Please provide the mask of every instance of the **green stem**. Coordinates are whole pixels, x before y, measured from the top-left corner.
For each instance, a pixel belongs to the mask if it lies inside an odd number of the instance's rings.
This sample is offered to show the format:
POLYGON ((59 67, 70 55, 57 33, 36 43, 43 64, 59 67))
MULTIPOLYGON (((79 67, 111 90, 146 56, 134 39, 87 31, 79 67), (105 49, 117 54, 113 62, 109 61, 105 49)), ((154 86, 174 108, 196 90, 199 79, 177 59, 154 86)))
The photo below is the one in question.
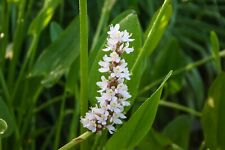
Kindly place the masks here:
MULTIPOLYGON (((174 71, 172 75, 173 76, 175 76, 181 74, 181 73, 189 71, 195 68, 205 64, 206 63, 214 59, 214 56, 210 55, 212 56, 209 56, 205 58, 190 64, 189 64, 182 68, 174 71)), ((140 95, 144 93, 154 87, 159 84, 163 81, 163 78, 159 78, 161 79, 156 80, 150 84, 146 86, 142 89, 140 91, 138 95, 140 95)), ((221 52, 220 50, 219 57, 225 57, 225 50, 222 50, 221 52)))
MULTIPOLYGON (((87 112, 88 108, 88 35, 87 12, 87 4, 86 0, 79 0, 80 21, 80 115, 82 116, 87 112)), ((81 130, 84 131, 84 129, 81 130)))
POLYGON ((59 150, 68 150, 80 143, 88 139, 93 133, 88 131, 86 132, 79 136, 80 137, 75 138, 68 143, 61 147, 59 150))
POLYGON ((170 102, 163 100, 162 100, 158 103, 162 106, 164 106, 176 109, 182 111, 186 112, 198 117, 201 117, 202 114, 199 112, 190 108, 184 106, 176 103, 170 102))
POLYGON ((39 112, 48 107, 55 103, 60 101, 63 100, 64 96, 65 95, 61 96, 58 96, 48 100, 48 101, 44 103, 37 107, 38 108, 33 109, 33 112, 34 114, 39 112))
POLYGON ((2 138, 0 134, 0 150, 2 150, 2 138))
POLYGON ((6 84, 4 76, 1 69, 0 70, 0 82, 4 92, 6 98, 9 102, 10 97, 7 85, 6 84))

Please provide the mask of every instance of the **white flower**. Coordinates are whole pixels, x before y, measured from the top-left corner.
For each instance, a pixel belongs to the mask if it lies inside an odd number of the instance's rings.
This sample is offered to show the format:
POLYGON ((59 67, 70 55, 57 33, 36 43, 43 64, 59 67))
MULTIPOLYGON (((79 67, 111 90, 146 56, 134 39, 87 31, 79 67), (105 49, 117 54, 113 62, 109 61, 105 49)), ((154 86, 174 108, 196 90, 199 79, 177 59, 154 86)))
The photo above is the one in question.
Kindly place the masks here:
POLYGON ((92 110, 95 115, 96 118, 98 123, 104 125, 106 125, 107 120, 109 113, 108 111, 102 108, 96 108, 92 110))
POLYGON ((119 32, 120 25, 118 24, 116 24, 113 28, 112 24, 110 27, 110 31, 106 32, 110 35, 112 35, 117 33, 118 32, 119 32))
POLYGON ((81 122, 83 125, 85 127, 92 131, 92 132, 96 132, 96 128, 97 124, 96 126, 96 121, 93 113, 91 112, 87 112, 85 117, 83 118, 81 118, 81 122))
POLYGON ((116 93, 123 94, 125 90, 126 92, 128 89, 127 85, 126 85, 123 83, 119 83, 117 86, 117 88, 115 90, 116 93))
POLYGON ((128 33, 127 30, 125 30, 121 33, 123 34, 122 39, 123 42, 130 42, 134 40, 135 39, 130 39, 131 35, 131 34, 128 33))
POLYGON ((124 68, 122 73, 121 73, 120 77, 124 78, 128 80, 130 80, 130 76, 131 74, 129 72, 128 68, 124 68))
POLYGON ((97 92, 102 92, 107 90, 109 81, 104 77, 106 76, 101 76, 101 79, 102 81, 96 83, 98 87, 99 85, 99 87, 102 89, 97 92))
POLYGON ((110 111, 112 111, 118 113, 122 112, 124 110, 123 106, 119 104, 117 100, 113 100, 109 102, 111 103, 108 105, 110 111))
POLYGON ((100 69, 99 67, 99 72, 108 72, 110 70, 109 66, 110 68, 110 63, 109 62, 101 61, 100 60, 99 64, 101 67, 100 69))
POLYGON ((116 95, 115 91, 114 91, 111 89, 107 89, 106 91, 102 93, 101 97, 98 99, 108 101, 115 100, 118 98, 116 97, 115 93, 116 95))
POLYGON ((127 42, 125 47, 123 47, 123 51, 124 51, 128 54, 134 51, 133 47, 131 48, 129 47, 129 43, 127 42))
POLYGON ((116 130, 114 126, 112 125, 107 125, 106 127, 111 135, 112 134, 114 134, 112 133, 116 130))
POLYGON ((123 113, 113 113, 113 115, 110 120, 112 122, 116 124, 122 124, 122 122, 121 119, 125 119, 127 117, 123 113), (120 118, 122 118, 120 119, 120 118))
POLYGON ((118 54, 114 51, 114 53, 113 51, 110 55, 110 60, 113 62, 119 63, 120 62, 120 58, 118 54))

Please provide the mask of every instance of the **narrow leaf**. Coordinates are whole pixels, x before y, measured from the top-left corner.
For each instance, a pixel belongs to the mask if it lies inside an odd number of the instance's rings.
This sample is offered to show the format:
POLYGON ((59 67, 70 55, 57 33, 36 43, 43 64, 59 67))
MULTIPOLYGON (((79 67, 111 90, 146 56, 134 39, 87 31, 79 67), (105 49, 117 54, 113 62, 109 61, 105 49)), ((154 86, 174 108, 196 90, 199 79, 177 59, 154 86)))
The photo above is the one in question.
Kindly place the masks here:
POLYGON ((220 64, 221 60, 219 54, 219 43, 217 35, 214 31, 211 31, 210 35, 211 43, 211 47, 212 53, 215 59, 215 62, 218 73, 222 72, 221 71, 221 62, 220 64))

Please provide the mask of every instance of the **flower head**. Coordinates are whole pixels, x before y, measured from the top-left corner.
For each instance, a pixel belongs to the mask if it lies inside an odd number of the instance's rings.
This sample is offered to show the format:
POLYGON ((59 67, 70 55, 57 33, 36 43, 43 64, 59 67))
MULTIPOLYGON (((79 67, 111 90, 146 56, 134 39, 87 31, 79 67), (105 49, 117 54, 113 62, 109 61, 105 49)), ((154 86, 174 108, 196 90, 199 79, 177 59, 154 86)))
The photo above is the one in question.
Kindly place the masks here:
POLYGON ((130 80, 131 75, 129 71, 127 62, 122 57, 124 53, 129 54, 135 50, 128 44, 134 40, 129 37, 133 36, 126 30, 120 32, 120 25, 116 24, 115 26, 110 25, 110 31, 107 32, 108 36, 106 46, 102 51, 108 51, 111 53, 108 55, 104 55, 102 60, 97 63, 100 65, 99 72, 103 73, 107 73, 109 75, 106 77, 101 75, 101 80, 95 84, 100 88, 99 92, 100 96, 96 97, 97 101, 97 105, 90 110, 82 119, 81 117, 81 122, 85 128, 93 132, 97 132, 107 128, 111 135, 116 130, 114 125, 124 123, 121 121, 127 117, 124 114, 124 107, 131 105, 127 100, 132 97, 128 91, 128 87, 125 83, 126 80, 130 80))

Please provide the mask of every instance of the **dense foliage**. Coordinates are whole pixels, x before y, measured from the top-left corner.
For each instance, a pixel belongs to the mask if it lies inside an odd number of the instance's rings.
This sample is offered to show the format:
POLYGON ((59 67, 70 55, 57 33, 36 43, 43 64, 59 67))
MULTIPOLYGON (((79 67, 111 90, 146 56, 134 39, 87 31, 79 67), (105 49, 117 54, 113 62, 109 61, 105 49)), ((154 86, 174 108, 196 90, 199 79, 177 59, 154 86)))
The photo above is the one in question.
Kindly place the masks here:
POLYGON ((96 84, 101 78, 98 62, 102 59, 105 54, 102 50, 107 42, 107 32, 112 24, 119 24, 122 31, 126 30, 131 33, 134 40, 130 45, 135 49, 131 54, 124 56, 131 72, 131 80, 126 81, 131 97, 128 101, 131 105, 125 108, 126 118, 123 125, 116 125, 117 131, 112 135, 105 130, 97 134, 85 134, 86 141, 75 147, 75 149, 134 149, 142 150, 151 149, 155 150, 172 149, 216 149, 225 150, 225 95, 224 91, 225 87, 224 59, 225 53, 225 31, 225 1, 221 0, 98 0, 87 0, 87 13, 85 12, 86 0, 0 0, 0 150, 23 149, 32 150, 57 149, 86 131, 80 123, 80 119, 88 110, 88 106, 95 106, 99 88, 96 84))

